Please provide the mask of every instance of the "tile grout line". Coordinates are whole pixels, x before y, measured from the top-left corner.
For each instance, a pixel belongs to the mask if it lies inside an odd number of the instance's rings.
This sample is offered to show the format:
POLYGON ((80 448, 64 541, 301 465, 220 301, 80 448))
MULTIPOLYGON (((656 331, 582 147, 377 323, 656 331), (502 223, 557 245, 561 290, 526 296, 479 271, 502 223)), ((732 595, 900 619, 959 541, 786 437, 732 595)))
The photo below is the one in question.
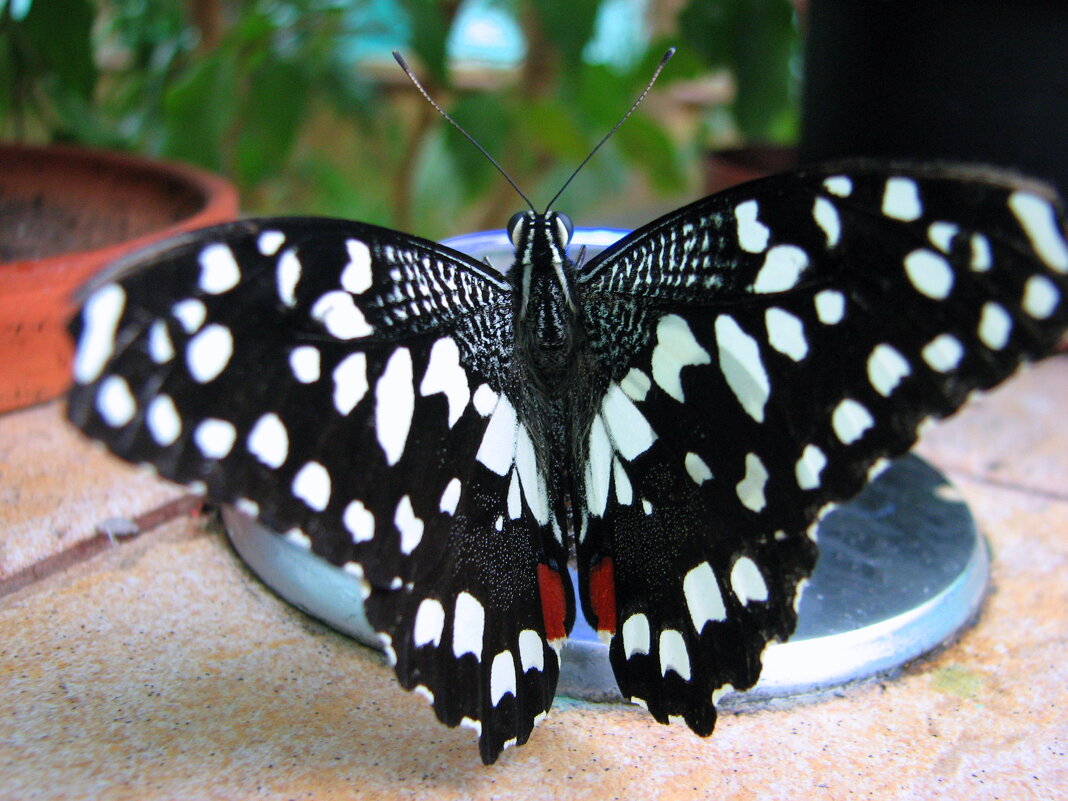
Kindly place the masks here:
POLYGON ((36 582, 42 580, 88 560, 111 546, 118 545, 117 539, 132 540, 165 523, 182 516, 194 516, 199 513, 204 501, 203 495, 187 494, 130 519, 122 518, 109 518, 96 524, 94 536, 80 541, 70 547, 34 563, 0 580, 0 599, 36 582))
POLYGON ((1060 502, 1068 502, 1068 493, 1064 493, 1011 481, 1001 480, 975 473, 966 469, 946 464, 937 464, 932 461, 936 468, 949 476, 953 474, 969 481, 985 486, 1008 490, 1045 499, 1060 502))

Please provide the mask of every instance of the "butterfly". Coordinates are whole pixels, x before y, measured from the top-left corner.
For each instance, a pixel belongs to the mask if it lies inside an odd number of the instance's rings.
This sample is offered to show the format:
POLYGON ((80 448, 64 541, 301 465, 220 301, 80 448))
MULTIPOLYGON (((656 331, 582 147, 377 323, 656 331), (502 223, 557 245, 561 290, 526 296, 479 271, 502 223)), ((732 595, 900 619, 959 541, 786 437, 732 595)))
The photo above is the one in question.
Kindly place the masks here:
POLYGON ((234 506, 349 572, 362 584, 366 612, 403 686, 427 697, 441 722, 475 728, 486 764, 510 744, 523 744, 553 703, 562 645, 577 614, 567 563, 577 561, 582 612, 606 642, 621 692, 663 723, 681 719, 700 736, 712 733, 718 694, 754 685, 765 645, 790 636, 802 587, 816 560, 818 521, 914 442, 919 428, 1055 348, 1068 323, 1068 251, 1063 210, 1051 189, 1013 175, 978 168, 848 163, 772 176, 707 197, 650 223, 581 265, 570 260, 571 221, 558 211, 518 213, 508 224, 515 262, 505 274, 445 246, 375 225, 321 218, 248 219, 191 233, 134 255, 95 279, 71 328, 77 342, 68 418, 114 453, 234 506))

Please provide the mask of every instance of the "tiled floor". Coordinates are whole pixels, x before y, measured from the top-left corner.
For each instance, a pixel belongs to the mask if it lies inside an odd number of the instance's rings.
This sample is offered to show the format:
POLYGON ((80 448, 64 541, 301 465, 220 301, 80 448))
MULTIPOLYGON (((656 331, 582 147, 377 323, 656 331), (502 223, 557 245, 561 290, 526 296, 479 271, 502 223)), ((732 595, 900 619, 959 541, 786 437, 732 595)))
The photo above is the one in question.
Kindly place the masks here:
POLYGON ((957 481, 994 548, 993 591, 977 626, 954 645, 896 678, 846 690, 834 698, 790 708, 724 716, 714 737, 701 741, 681 726, 659 727, 637 707, 587 704, 562 698, 527 746, 507 752, 491 769, 481 766, 471 731, 443 729, 420 698, 399 690, 380 656, 344 639, 282 604, 241 566, 219 533, 185 516, 115 547, 93 532, 109 516, 131 517, 179 495, 179 490, 112 462, 65 429, 56 403, 0 417, 0 593, 0 728, 0 799, 493 798, 871 798, 1068 799, 1068 431, 1068 358, 1060 356, 1030 371, 925 437, 920 450, 957 481), (80 541, 79 562, 59 571, 63 554, 80 541))

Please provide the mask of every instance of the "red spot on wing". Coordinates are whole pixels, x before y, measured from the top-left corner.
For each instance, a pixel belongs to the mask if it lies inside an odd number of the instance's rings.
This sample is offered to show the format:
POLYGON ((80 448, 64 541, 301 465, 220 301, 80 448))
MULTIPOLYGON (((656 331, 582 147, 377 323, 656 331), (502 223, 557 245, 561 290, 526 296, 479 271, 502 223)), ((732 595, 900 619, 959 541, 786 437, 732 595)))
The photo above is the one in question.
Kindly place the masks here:
POLYGON ((538 564, 537 570, 538 584, 541 601, 545 631, 545 635, 548 640, 563 640, 567 634, 565 626, 566 603, 564 589, 560 574, 544 564, 538 564))
POLYGON ((611 634, 616 632, 617 619, 614 580, 614 567, 613 560, 609 557, 604 557, 589 569, 589 590, 591 606, 597 619, 597 630, 611 634))

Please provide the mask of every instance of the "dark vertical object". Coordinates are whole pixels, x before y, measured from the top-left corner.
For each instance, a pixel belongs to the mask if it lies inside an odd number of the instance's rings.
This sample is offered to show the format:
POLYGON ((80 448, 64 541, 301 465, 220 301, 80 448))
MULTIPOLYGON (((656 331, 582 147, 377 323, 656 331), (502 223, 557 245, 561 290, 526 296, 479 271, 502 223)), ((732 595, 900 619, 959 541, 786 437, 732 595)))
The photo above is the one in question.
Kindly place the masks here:
POLYGON ((811 0, 808 21, 800 161, 805 162, 848 156, 893 157, 981 162, 1012 167, 1049 180, 1068 193, 1068 3, 1033 0, 951 0, 943 3, 926 0, 811 0))

